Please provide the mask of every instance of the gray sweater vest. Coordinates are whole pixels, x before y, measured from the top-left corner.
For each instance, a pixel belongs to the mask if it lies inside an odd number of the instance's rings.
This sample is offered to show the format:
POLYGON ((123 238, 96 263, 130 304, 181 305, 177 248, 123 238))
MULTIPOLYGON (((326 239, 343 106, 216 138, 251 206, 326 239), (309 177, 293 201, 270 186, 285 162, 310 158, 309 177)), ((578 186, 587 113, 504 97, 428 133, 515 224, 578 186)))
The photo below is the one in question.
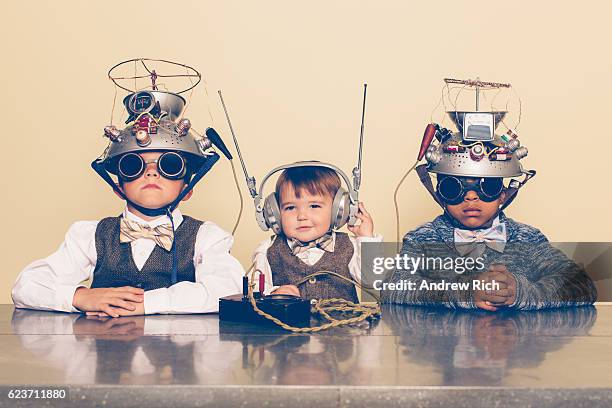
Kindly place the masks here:
MULTIPOLYGON (((132 258, 131 243, 120 243, 120 223, 121 217, 110 217, 102 220, 98 223, 95 234, 95 242, 97 254, 97 260, 91 288, 100 288, 130 286, 150 290, 171 286, 172 253, 156 245, 148 259, 139 271, 132 258)), ((175 232, 175 244, 178 262, 178 281, 188 281, 195 282, 195 268, 193 264, 195 239, 202 222, 184 215, 182 222, 175 232)))
MULTIPOLYGON (((289 285, 294 285, 308 275, 322 270, 335 272, 352 280, 348 266, 354 252, 353 246, 347 234, 343 233, 336 233, 334 252, 325 252, 321 259, 312 266, 307 265, 292 253, 284 236, 277 237, 267 252, 267 258, 271 269, 274 286, 289 285)), ((355 285, 330 275, 321 275, 298 286, 301 296, 306 299, 318 299, 341 298, 354 302, 358 301, 355 285)))

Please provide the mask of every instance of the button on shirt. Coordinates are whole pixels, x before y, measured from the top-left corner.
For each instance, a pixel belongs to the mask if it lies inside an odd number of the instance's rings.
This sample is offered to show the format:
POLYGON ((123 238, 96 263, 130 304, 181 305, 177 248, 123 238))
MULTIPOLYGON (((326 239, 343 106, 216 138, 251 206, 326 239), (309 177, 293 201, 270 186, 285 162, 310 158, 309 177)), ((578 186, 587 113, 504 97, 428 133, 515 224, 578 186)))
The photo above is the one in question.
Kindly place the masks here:
MULTIPOLYGON (((182 281, 170 287, 146 291, 144 297, 145 314, 166 313, 201 313, 218 311, 218 298, 241 292, 241 279, 244 274, 242 266, 229 252, 233 243, 233 237, 212 222, 204 222, 197 233, 194 251, 194 260, 196 282, 182 281)), ((72 304, 76 289, 83 286, 82 282, 92 278, 97 259, 95 240, 95 234, 98 221, 81 221, 73 224, 67 233, 64 241, 58 250, 46 258, 31 263, 19 275, 12 291, 12 297, 16 307, 71 312, 79 312, 72 304)), ((130 242, 134 262, 138 269, 142 268, 154 249, 156 244, 152 239, 141 238, 130 242)), ((151 221, 146 221, 126 210, 122 213, 125 218, 153 227, 171 222, 166 215, 151 221)), ((183 222, 183 216, 177 208, 173 213, 175 230, 183 222)))

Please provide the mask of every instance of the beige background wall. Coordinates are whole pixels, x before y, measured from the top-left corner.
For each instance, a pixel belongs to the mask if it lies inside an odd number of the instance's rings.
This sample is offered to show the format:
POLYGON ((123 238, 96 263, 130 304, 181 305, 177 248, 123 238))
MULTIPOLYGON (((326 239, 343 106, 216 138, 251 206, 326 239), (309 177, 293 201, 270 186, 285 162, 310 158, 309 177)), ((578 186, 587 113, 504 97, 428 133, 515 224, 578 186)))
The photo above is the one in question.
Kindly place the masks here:
MULTIPOLYGON (((215 90, 222 88, 250 170, 259 180, 275 165, 303 159, 330 161, 349 172, 355 162, 363 81, 369 83, 362 197, 375 218, 376 229, 391 240, 395 236, 392 194, 399 177, 413 163, 423 130, 439 98, 444 76, 512 82, 522 98, 523 109, 520 138, 531 151, 525 166, 538 169, 538 174, 507 212, 512 217, 540 228, 553 241, 612 241, 610 170, 610 135, 607 126, 612 86, 612 55, 609 44, 612 32, 608 19, 612 11, 610 2, 536 2, 530 1, 484 2, 330 1, 132 2, 22 1, 3 4, 0 110, 3 116, 0 207, 4 223, 1 245, 0 303, 10 303, 10 289, 19 271, 30 261, 48 255, 58 247, 71 222, 118 214, 124 206, 88 166, 105 148, 102 130, 109 120, 114 89, 106 77, 107 69, 119 60, 142 56, 182 61, 200 69, 208 84, 197 89, 187 115, 198 130, 214 125, 229 144, 231 140, 215 90)), ((231 229, 239 207, 229 165, 225 160, 199 185, 192 200, 182 207, 184 212, 231 229)), ((402 188, 402 231, 407 231, 440 213, 413 175, 402 188)), ((267 234, 258 230, 249 200, 235 240, 234 253, 245 266, 252 250, 267 234)))

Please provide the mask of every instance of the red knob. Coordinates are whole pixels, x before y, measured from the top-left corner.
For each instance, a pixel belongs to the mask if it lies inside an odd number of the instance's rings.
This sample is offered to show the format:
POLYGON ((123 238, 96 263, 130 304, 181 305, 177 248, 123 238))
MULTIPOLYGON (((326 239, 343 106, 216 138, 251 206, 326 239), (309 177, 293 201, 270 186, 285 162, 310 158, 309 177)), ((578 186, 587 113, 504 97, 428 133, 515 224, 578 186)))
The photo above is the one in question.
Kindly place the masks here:
POLYGON ((420 161, 424 156, 426 152, 434 137, 437 130, 437 125, 431 123, 427 125, 427 126, 424 132, 417 160, 420 161))
POLYGON ((265 275, 262 273, 260 273, 259 276, 259 291, 262 296, 263 296, 265 288, 265 275))

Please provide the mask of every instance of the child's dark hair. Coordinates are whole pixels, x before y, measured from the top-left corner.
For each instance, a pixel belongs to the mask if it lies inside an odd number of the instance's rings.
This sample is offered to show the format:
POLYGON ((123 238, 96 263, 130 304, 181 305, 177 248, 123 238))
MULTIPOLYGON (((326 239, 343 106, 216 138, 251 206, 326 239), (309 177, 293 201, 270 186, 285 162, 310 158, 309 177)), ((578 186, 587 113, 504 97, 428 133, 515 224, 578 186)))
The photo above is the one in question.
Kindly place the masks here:
POLYGON ((280 203, 280 193, 282 188, 287 185, 291 185, 297 198, 300 198, 300 194, 303 188, 310 194, 329 195, 333 198, 341 186, 341 182, 337 173, 333 170, 325 167, 315 166, 305 166, 286 169, 280 175, 276 183, 275 194, 278 202, 280 203))

